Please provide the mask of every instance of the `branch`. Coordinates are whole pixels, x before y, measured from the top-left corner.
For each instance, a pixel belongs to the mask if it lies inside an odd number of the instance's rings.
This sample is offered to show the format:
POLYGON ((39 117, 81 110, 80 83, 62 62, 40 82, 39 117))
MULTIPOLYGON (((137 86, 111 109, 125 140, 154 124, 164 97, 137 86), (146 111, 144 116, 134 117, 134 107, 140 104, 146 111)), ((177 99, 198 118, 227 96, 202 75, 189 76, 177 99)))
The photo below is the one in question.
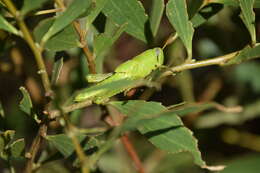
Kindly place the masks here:
POLYGON ((11 13, 15 18, 21 31, 23 35, 24 40, 26 41, 33 52, 35 59, 37 63, 38 69, 39 70, 38 73, 40 74, 43 84, 45 91, 45 96, 49 96, 48 97, 52 96, 52 93, 50 81, 48 76, 46 68, 43 59, 41 52, 42 54, 42 49, 36 45, 31 34, 21 16, 19 16, 19 12, 14 5, 11 0, 3 0, 6 5, 6 6, 11 13))
POLYGON ((135 149, 131 143, 128 136, 126 134, 124 135, 120 138, 120 139, 124 146, 126 151, 127 151, 129 155, 133 161, 136 168, 139 173, 145 173, 145 171, 141 161, 140 160, 140 159, 135 150, 135 149))
POLYGON ((221 56, 215 58, 204 60, 192 62, 187 62, 183 64, 176 66, 172 67, 169 71, 164 72, 161 77, 165 77, 174 74, 172 73, 180 72, 186 70, 198 68, 207 66, 216 65, 223 65, 228 61, 235 57, 238 53, 240 51, 237 51, 235 52, 221 56))
MULTIPOLYGON (((52 97, 53 93, 51 87, 50 81, 47 72, 43 59, 42 54, 42 49, 36 45, 30 32, 21 16, 19 16, 19 12, 14 5, 11 0, 3 0, 7 8, 14 17, 22 33, 22 35, 23 39, 27 42, 33 53, 38 67, 38 73, 40 74, 41 78, 45 91, 45 96, 48 97, 52 97)), ((43 122, 40 126, 37 136, 35 137, 27 154, 28 158, 28 160, 26 164, 25 172, 29 172, 28 173, 32 172, 34 161, 36 156, 38 152, 43 138, 42 138, 47 132, 47 127, 48 121, 46 117, 45 117, 43 122)))
MULTIPOLYGON (((96 72, 94 57, 91 51, 89 50, 88 45, 86 41, 85 35, 86 37, 86 32, 82 30, 79 22, 74 20, 73 25, 78 34, 80 38, 79 40, 81 44, 82 48, 83 51, 87 59, 88 65, 88 66, 90 73, 95 74, 96 72)), ((60 0, 55 0, 55 1, 59 7, 63 9, 63 10, 67 8, 65 7, 64 3, 60 0)))

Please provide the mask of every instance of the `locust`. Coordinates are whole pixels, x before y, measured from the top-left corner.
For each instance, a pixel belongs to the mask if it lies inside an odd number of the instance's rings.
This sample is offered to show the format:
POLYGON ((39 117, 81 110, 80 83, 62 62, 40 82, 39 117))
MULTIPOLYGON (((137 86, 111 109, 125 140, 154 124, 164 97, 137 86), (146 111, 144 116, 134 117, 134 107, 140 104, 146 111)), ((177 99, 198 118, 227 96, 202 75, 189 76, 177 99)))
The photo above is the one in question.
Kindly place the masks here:
POLYGON ((164 61, 164 56, 163 52, 161 48, 154 48, 145 51, 131 59, 121 64, 115 69, 113 73, 104 74, 94 74, 87 76, 88 82, 97 82, 96 85, 90 87, 83 90, 77 94, 74 100, 77 102, 88 100, 92 100, 94 102, 99 104, 103 102, 111 97, 124 91, 133 88, 132 81, 137 80, 143 79, 149 75, 153 71, 158 68, 162 66, 164 61), (111 85, 116 86, 111 90, 111 85))

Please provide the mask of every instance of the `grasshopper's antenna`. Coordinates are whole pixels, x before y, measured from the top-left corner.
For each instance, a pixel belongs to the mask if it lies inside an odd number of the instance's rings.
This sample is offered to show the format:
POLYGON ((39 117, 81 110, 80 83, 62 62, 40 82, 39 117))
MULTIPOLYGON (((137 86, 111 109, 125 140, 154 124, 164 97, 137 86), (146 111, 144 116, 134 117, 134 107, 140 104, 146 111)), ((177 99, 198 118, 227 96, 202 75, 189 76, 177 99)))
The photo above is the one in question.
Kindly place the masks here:
POLYGON ((171 34, 164 44, 162 48, 163 49, 168 45, 174 42, 178 37, 178 35, 176 31, 175 34, 171 34))

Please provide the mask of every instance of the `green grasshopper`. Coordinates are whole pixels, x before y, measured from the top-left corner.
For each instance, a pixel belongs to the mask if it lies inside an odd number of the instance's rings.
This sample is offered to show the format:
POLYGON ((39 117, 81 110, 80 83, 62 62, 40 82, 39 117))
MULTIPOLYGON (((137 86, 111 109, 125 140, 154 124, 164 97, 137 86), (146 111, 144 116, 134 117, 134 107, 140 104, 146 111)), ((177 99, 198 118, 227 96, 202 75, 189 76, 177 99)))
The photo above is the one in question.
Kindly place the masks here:
POLYGON ((80 102, 86 100, 91 100, 96 103, 100 104, 109 98, 119 93, 129 89, 134 88, 133 81, 143 79, 147 76, 154 70, 163 65, 164 57, 163 52, 161 48, 153 48, 155 49, 150 49, 144 52, 130 60, 127 61, 118 66, 113 73, 109 73, 104 76, 101 74, 96 74, 87 76, 87 80, 93 82, 101 81, 95 85, 90 87, 83 90, 75 97, 75 101, 80 102), (113 87, 113 89, 110 88, 113 87))

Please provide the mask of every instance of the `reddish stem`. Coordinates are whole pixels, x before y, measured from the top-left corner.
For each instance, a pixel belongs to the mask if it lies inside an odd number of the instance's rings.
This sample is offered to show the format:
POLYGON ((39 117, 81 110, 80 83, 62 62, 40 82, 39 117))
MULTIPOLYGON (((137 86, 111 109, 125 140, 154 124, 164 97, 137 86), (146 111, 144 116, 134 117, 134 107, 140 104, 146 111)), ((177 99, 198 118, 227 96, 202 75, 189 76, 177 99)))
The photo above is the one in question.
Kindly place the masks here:
POLYGON ((139 158, 134 148, 127 135, 125 135, 127 134, 123 135, 120 139, 124 146, 127 152, 133 161, 136 168, 138 172, 139 173, 145 173, 145 171, 139 158))

